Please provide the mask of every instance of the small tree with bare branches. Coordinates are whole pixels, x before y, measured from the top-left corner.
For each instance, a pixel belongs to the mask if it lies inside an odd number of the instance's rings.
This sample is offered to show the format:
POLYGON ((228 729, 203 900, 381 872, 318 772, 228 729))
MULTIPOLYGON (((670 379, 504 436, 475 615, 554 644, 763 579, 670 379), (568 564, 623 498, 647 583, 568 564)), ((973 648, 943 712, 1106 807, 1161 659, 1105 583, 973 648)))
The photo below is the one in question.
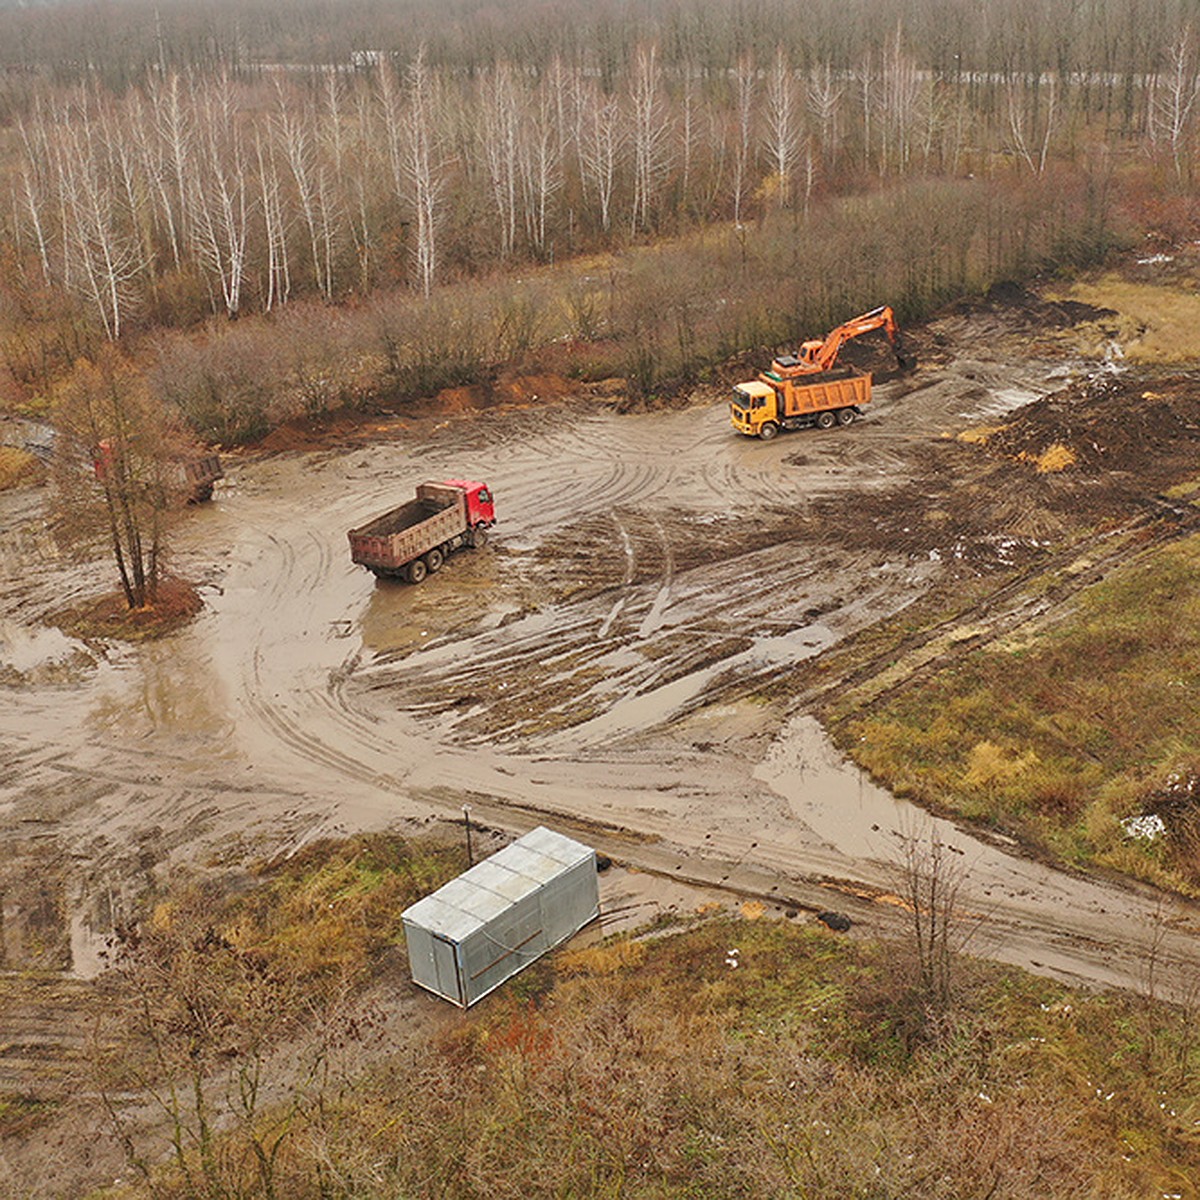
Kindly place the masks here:
POLYGON ((182 507, 191 489, 180 463, 199 449, 172 414, 151 394, 144 381, 114 349, 106 346, 94 361, 81 360, 57 397, 55 422, 59 437, 55 477, 66 529, 73 544, 88 544, 91 536, 102 535, 109 543, 129 609, 141 608, 156 602, 171 515, 182 507))

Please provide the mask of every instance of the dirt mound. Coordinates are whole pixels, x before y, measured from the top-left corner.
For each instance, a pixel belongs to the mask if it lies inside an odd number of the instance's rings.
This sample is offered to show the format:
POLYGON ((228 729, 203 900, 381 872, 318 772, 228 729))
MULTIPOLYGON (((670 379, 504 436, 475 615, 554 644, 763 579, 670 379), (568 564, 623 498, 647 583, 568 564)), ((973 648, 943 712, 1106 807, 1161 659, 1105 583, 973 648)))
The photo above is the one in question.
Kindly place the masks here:
POLYGON ((1075 384, 1020 409, 1013 419, 981 440, 988 452, 1024 462, 1041 471, 1073 471, 1096 479, 1113 473, 1134 475, 1145 485, 1160 489, 1194 471, 1200 434, 1200 381, 1186 375, 1154 380, 1117 375, 1106 375, 1075 384))
POLYGON ((578 393, 579 388, 564 377, 554 374, 523 374, 512 372, 503 372, 494 379, 475 384, 444 389, 438 393, 430 407, 430 413, 443 414, 478 410, 522 408, 560 401, 578 393))
POLYGON ((1120 315, 1113 310, 1073 300, 1047 300, 1021 284, 1013 281, 1003 281, 992 285, 983 298, 965 298, 954 303, 947 312, 963 315, 1002 311, 1009 320, 1016 316, 1023 325, 1041 334, 1048 329, 1069 328, 1081 323, 1116 319, 1120 315))

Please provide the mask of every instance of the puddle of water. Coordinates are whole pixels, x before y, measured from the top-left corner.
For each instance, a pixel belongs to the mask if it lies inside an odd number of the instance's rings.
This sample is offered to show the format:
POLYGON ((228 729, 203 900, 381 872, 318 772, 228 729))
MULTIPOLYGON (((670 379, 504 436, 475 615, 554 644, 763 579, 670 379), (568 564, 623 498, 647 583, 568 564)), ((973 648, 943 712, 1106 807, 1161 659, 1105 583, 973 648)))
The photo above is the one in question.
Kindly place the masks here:
POLYGON ((62 663, 81 655, 91 659, 91 655, 82 644, 53 627, 27 627, 11 621, 0 621, 0 667, 7 667, 20 673, 25 674, 47 666, 62 663))
POLYGON ((817 719, 803 714, 787 723, 753 774, 789 802, 793 815, 810 827, 827 844, 850 857, 892 861, 897 858, 897 836, 905 826, 910 832, 917 821, 928 821, 928 816, 875 784, 835 748, 817 719))
POLYGON ((991 897, 995 888, 1013 896, 1049 895, 1050 885, 1079 897, 1087 890, 1065 876, 1057 877, 1049 868, 1006 852, 1002 847, 981 842, 946 819, 936 817, 880 787, 836 749, 821 725, 812 715, 798 715, 786 724, 753 775, 789 802, 793 815, 806 824, 827 846, 849 858, 886 864, 890 873, 899 869, 907 844, 937 842, 961 857, 962 868, 977 895, 991 897))

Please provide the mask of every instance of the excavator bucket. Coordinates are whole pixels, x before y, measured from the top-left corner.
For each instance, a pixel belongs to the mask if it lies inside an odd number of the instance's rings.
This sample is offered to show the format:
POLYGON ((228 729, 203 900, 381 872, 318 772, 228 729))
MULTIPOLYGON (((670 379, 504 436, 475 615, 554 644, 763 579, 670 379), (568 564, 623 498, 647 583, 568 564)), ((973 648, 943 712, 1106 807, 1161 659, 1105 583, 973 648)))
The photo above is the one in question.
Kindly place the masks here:
POLYGON ((917 359, 915 355, 908 353, 904 338, 897 329, 892 340, 892 346, 898 365, 902 371, 908 372, 916 369, 917 359))

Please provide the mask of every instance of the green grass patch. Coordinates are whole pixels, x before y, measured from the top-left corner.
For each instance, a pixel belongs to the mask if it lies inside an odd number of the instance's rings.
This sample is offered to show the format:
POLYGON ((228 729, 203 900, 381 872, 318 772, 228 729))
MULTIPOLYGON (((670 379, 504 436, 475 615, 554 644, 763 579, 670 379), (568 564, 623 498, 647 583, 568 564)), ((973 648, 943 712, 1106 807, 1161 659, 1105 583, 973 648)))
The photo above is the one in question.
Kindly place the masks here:
POLYGON ((847 716, 837 730, 838 741, 864 766, 898 793, 1015 831, 1053 853, 1079 863, 1100 863, 1191 891, 1200 891, 1200 821, 1185 782, 1200 773, 1200 537, 1174 545, 1084 591, 1070 620, 1013 643, 981 649, 883 701, 866 717, 847 716), (1158 843, 1130 842, 1119 824, 1120 817, 1161 809, 1169 834, 1158 843))
POLYGON ((224 933, 236 946, 259 955, 289 974, 308 980, 363 977, 383 952, 402 942, 400 915, 404 909, 466 868, 463 847, 413 842, 388 834, 362 834, 344 841, 315 843, 283 862, 259 866, 260 886, 232 903, 222 923, 224 933))

